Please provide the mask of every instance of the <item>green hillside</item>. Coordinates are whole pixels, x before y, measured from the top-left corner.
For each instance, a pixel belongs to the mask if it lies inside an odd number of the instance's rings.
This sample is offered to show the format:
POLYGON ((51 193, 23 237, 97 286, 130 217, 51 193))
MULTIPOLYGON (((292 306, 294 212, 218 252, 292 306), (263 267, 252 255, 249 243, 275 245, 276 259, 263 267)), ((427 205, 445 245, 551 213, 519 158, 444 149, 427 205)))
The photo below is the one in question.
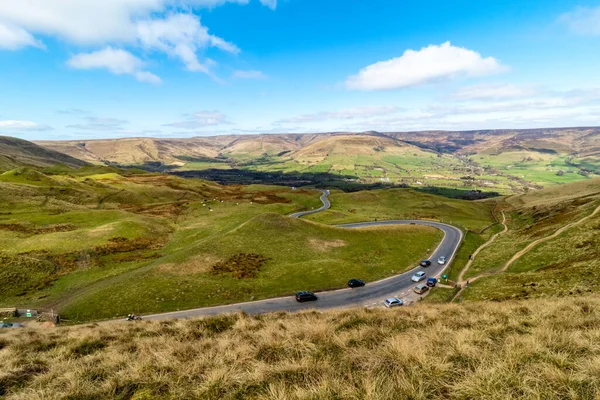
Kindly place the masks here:
MULTIPOLYGON (((221 186, 207 181, 94 166, 81 168, 73 173, 56 168, 46 171, 24 168, 8 171, 0 175, 0 208, 7 211, 0 213, 0 256, 2 260, 0 305, 53 308, 72 320, 85 320, 114 317, 129 312, 147 313, 229 303, 289 294, 299 290, 317 290, 343 287, 349 278, 359 276, 366 280, 376 280, 408 269, 429 253, 441 239, 440 232, 430 228, 413 226, 355 231, 340 229, 283 216, 292 212, 320 207, 319 192, 312 190, 296 190, 275 186, 221 186)), ((402 195, 413 199, 412 206, 418 213, 422 193, 407 191, 402 195)), ((475 220, 475 208, 469 217, 474 226, 487 223, 475 220)), ((435 196, 427 195, 431 202, 435 196)))
POLYGON ((11 137, 0 136, 0 172, 5 171, 24 166, 33 167, 49 167, 58 164, 62 164, 73 168, 88 165, 88 163, 59 152, 45 148, 31 142, 11 137))

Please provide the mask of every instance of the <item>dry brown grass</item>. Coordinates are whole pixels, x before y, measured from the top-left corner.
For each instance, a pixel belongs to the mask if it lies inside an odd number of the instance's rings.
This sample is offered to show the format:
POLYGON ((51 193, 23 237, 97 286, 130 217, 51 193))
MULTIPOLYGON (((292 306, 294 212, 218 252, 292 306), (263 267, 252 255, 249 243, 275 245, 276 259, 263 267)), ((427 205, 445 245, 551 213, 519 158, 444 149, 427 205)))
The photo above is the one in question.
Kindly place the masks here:
POLYGON ((208 254, 200 254, 202 255, 195 256, 181 263, 169 263, 158 266, 158 271, 183 276, 190 274, 197 274, 211 271, 213 266, 221 260, 216 256, 208 254))
POLYGON ((92 325, 51 330, 2 332, 0 338, 0 394, 9 399, 146 399, 165 398, 188 399, 548 399, 598 399, 600 389, 600 297, 588 297, 577 300, 537 300, 517 302, 427 306, 422 305, 398 310, 372 310, 358 309, 325 313, 310 312, 256 316, 236 315, 190 320, 92 325))
POLYGON ((326 252, 332 249, 346 246, 347 242, 343 240, 339 239, 333 240, 322 240, 315 238, 311 238, 308 240, 308 244, 312 249, 323 252, 326 252))

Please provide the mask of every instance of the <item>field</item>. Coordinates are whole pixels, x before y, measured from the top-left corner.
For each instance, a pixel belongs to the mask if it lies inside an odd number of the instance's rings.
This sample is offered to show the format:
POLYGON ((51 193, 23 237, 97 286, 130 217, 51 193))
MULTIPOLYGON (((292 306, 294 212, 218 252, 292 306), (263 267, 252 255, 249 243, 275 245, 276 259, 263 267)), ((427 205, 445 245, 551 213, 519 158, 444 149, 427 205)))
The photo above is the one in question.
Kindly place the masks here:
MULTIPOLYGON (((103 167, 85 167, 79 170, 70 170, 63 167, 43 171, 23 168, 0 174, 0 203, 5 211, 0 214, 0 254, 2 266, 0 305, 57 310, 72 322, 121 316, 130 312, 147 313, 237 302, 291 294, 299 290, 319 290, 343 287, 348 279, 356 277, 371 281, 407 270, 432 250, 441 239, 441 232, 431 228, 410 226, 381 229, 347 230, 286 217, 291 212, 319 207, 319 192, 261 185, 239 186, 221 186, 210 182, 103 167)), ((407 192, 416 207, 421 193, 407 192)))
POLYGON ((574 300, 565 299, 496 302, 477 302, 448 305, 423 304, 403 309, 355 309, 325 313, 309 312, 252 316, 240 314, 201 319, 157 322, 118 323, 29 331, 4 330, 0 334, 0 394, 8 399, 168 399, 378 399, 595 399, 600 395, 600 299, 595 295, 574 300))

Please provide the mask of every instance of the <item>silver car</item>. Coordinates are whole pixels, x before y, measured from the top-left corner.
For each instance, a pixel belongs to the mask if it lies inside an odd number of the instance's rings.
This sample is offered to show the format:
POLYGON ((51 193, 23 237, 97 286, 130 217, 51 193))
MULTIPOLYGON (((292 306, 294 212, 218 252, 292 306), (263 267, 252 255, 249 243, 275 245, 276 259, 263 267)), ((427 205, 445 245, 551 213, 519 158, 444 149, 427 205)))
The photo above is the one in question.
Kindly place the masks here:
POLYGON ((444 265, 446 262, 446 258, 445 256, 441 256, 442 257, 439 257, 437 262, 439 263, 437 264, 444 265))
POLYGON ((420 281, 425 279, 426 277, 426 276, 425 272, 421 271, 420 271, 416 273, 411 278, 413 282, 420 282, 420 281))
POLYGON ((403 301, 401 299, 395 298, 389 298, 384 301, 384 305, 389 308, 403 305, 403 301))

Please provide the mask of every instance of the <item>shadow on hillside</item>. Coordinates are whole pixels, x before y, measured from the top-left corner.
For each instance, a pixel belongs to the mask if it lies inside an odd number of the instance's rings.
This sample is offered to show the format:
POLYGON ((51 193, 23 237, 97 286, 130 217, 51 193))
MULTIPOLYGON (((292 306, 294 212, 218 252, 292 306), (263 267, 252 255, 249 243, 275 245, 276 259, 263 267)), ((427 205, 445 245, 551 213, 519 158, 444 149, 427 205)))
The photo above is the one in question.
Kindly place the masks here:
MULTIPOLYGON (((206 170, 182 171, 173 171, 168 173, 185 178, 198 178, 213 181, 225 185, 239 184, 243 185, 254 184, 261 184, 291 186, 295 187, 310 186, 319 188, 338 189, 347 192, 353 192, 365 190, 400 188, 411 188, 406 184, 394 184, 381 182, 375 183, 359 183, 356 176, 325 173, 307 173, 293 172, 289 173, 231 169, 224 170, 220 169, 208 169, 206 170)), ((412 189, 420 192, 438 195, 450 198, 470 200, 477 200, 501 196, 496 192, 486 192, 479 190, 437 187, 416 187, 412 189)))
POLYGON ((294 172, 285 173, 278 171, 260 171, 240 169, 207 169, 205 170, 179 171, 169 171, 170 174, 186 178, 199 178, 216 182, 223 185, 234 184, 263 184, 293 186, 298 187, 311 185, 312 186, 319 186, 338 187, 351 182, 358 178, 355 176, 334 174, 323 172, 306 173, 294 172))
POLYGON ((439 187, 429 186, 427 187, 414 187, 413 190, 420 192, 437 195, 449 198, 468 200, 478 200, 497 197, 501 196, 501 193, 491 191, 489 192, 478 190, 453 188, 439 187))

